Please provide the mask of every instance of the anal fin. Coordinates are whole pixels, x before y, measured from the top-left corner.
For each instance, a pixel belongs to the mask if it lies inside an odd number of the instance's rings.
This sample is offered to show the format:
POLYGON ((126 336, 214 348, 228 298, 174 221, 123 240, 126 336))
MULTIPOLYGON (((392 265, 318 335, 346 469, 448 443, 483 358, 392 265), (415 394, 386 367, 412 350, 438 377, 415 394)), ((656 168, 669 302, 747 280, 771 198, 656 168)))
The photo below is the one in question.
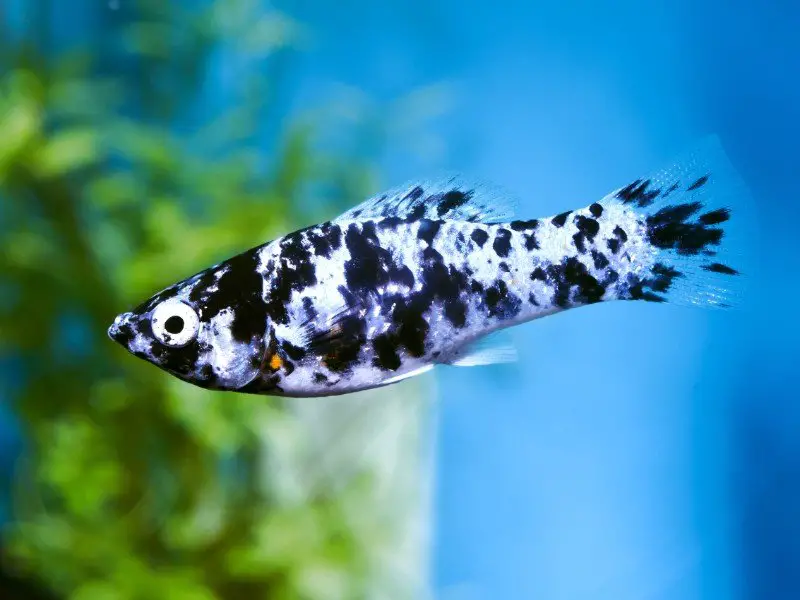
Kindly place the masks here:
POLYGON ((387 379, 382 382, 385 386, 391 384, 420 375, 429 371, 435 366, 432 364, 428 364, 403 374, 392 377, 387 379))
POLYGON ((478 339, 460 348, 440 362, 453 366, 466 367, 508 363, 518 361, 518 353, 507 332, 501 331, 478 339))

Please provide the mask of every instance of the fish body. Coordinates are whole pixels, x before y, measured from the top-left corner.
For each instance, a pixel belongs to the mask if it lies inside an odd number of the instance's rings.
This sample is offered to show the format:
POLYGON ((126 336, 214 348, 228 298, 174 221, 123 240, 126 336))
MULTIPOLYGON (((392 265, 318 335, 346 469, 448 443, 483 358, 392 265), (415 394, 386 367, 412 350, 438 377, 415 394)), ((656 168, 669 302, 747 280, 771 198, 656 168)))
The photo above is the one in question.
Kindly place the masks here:
POLYGON ((311 397, 341 394, 386 385, 426 372, 438 364, 468 366, 514 360, 513 348, 493 341, 495 332, 571 308, 619 299, 726 307, 737 298, 739 272, 720 258, 730 246, 722 243, 731 214, 735 176, 717 143, 711 139, 665 169, 635 181, 582 208, 542 218, 515 220, 510 198, 499 191, 455 179, 431 183, 411 183, 369 199, 330 222, 308 227, 247 251, 163 290, 134 310, 117 317, 108 334, 134 354, 191 383, 207 388, 271 395, 311 397))

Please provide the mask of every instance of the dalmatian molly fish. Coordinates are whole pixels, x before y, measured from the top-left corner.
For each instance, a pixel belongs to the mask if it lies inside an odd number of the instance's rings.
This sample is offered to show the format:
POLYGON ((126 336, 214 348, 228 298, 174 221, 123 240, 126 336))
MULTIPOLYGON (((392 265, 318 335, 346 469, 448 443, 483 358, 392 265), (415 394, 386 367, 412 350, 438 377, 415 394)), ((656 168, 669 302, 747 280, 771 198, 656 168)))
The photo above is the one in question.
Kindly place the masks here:
POLYGON ((569 309, 609 301, 643 301, 726 308, 735 304, 740 295, 742 275, 723 257, 740 252, 728 233, 740 194, 735 173, 716 138, 711 136, 667 167, 632 182, 579 209, 544 218, 516 219, 513 202, 504 192, 456 178, 430 182, 414 182, 374 196, 329 222, 307 227, 244 252, 164 289, 131 311, 117 316, 107 334, 136 356, 191 384, 210 389, 280 396, 311 397, 343 394, 388 385, 425 372, 437 365, 475 366, 516 360, 514 346, 501 341, 495 332, 569 309))

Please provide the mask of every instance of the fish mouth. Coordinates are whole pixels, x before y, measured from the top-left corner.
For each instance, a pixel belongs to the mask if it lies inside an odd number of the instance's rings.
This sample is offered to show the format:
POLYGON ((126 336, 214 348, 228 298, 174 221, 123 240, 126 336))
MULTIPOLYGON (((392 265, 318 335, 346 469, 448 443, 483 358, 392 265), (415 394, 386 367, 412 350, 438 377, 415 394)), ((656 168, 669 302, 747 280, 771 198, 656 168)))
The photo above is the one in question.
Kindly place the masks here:
POLYGON ((127 348, 135 335, 131 321, 132 313, 122 313, 116 317, 114 321, 108 329, 107 334, 109 338, 127 348))

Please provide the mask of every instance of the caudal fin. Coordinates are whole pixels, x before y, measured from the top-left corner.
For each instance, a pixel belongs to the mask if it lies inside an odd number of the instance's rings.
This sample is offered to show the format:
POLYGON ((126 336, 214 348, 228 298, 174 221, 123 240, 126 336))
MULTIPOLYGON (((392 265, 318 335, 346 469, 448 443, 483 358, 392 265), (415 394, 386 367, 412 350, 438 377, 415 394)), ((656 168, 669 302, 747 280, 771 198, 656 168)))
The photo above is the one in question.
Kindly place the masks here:
POLYGON ((632 276, 620 297, 706 307, 726 308, 742 304, 747 277, 746 253, 753 242, 748 237, 752 216, 747 209, 750 203, 748 191, 727 157, 717 137, 709 136, 670 165, 609 194, 605 201, 619 204, 626 210, 636 214, 649 254, 643 271, 632 276))

